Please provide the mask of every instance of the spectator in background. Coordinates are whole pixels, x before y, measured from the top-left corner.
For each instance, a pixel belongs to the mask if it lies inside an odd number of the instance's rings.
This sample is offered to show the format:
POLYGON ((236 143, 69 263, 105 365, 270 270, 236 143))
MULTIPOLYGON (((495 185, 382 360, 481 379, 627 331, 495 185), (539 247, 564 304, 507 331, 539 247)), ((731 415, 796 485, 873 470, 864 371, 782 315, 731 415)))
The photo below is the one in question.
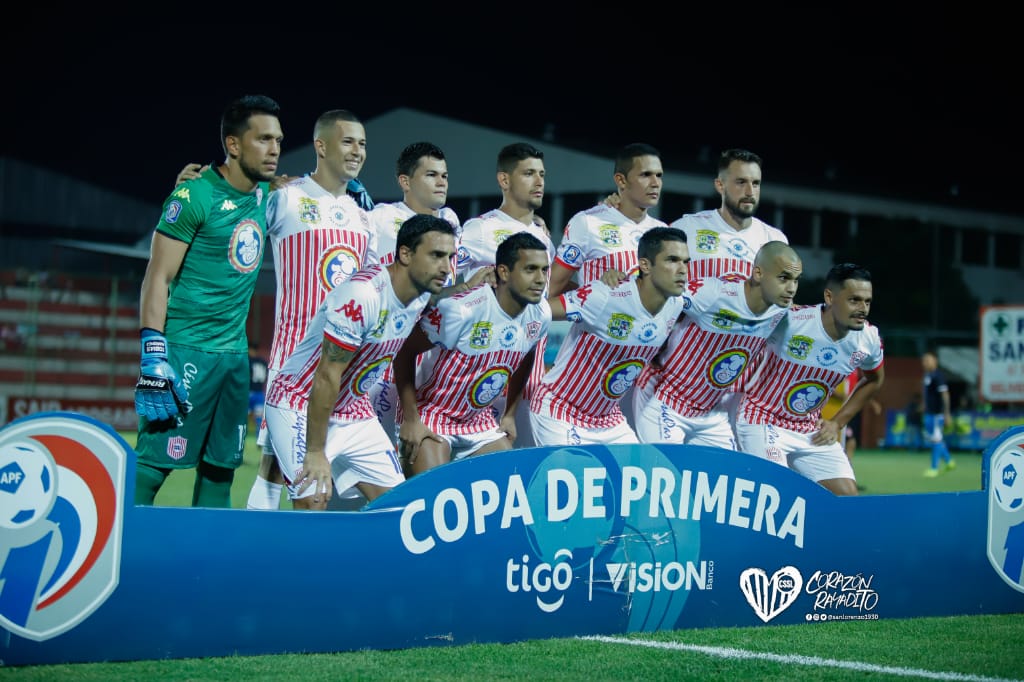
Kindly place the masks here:
POLYGON ((141 416, 136 449, 135 504, 150 505, 172 469, 196 468, 192 506, 231 508, 230 492, 235 470, 242 464, 248 415, 249 393, 246 323, 263 256, 267 232, 266 204, 279 159, 283 137, 276 101, 258 94, 232 100, 221 118, 221 140, 226 160, 175 189, 164 203, 162 216, 153 233, 150 255, 140 292, 141 362, 135 393, 136 412, 141 416))
POLYGON ((951 406, 949 386, 943 373, 938 366, 937 354, 927 350, 921 357, 923 372, 923 427, 926 441, 931 446, 931 467, 924 472, 925 477, 936 477, 942 472, 954 469, 956 465, 945 442, 944 433, 946 423, 952 425, 951 406), (943 466, 940 470, 940 462, 943 466))

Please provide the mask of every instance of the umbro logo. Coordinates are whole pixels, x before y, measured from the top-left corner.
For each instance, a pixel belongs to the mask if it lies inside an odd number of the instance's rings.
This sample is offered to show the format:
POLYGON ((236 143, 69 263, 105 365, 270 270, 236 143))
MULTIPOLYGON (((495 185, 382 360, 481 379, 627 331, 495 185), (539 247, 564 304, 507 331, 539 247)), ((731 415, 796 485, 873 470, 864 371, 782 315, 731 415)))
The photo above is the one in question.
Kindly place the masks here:
POLYGON ((221 212, 222 211, 237 210, 238 207, 230 200, 225 200, 220 207, 221 212))

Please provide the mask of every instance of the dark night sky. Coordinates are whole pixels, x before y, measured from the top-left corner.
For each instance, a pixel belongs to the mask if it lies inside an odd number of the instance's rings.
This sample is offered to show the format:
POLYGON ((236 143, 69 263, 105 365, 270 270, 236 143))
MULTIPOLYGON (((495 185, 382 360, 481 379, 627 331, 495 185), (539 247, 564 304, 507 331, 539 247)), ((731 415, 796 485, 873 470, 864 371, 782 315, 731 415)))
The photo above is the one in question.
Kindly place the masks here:
MULTIPOLYGON (((1015 173, 1022 151, 1018 105, 1020 57, 989 27, 984 35, 956 16, 932 16, 917 21, 803 17, 820 22, 814 29, 788 23, 783 30, 751 16, 724 24, 674 24, 661 35, 656 28, 635 29, 611 16, 600 40, 581 30, 525 29, 502 23, 458 39, 428 31, 411 40, 390 32, 371 37, 364 24, 340 21, 302 29, 245 28, 250 52, 265 66, 225 69, 226 61, 243 62, 245 48, 206 27, 152 24, 150 29, 83 31, 32 22, 2 28, 7 110, 2 153, 66 173, 153 202, 162 201, 176 173, 185 162, 219 159, 218 120, 224 104, 235 95, 261 91, 281 103, 286 152, 306 143, 315 117, 328 108, 349 108, 365 120, 401 105, 539 138, 553 124, 556 142, 609 156, 622 144, 644 140, 661 149, 666 166, 712 174, 711 161, 699 162, 701 151, 743 146, 763 155, 766 199, 772 182, 798 183, 1015 214, 1021 187, 1015 173), (524 36, 520 45, 502 29, 524 36), (324 38, 329 29, 339 33, 335 42, 324 38)), ((368 164, 379 163, 370 140, 368 164)))

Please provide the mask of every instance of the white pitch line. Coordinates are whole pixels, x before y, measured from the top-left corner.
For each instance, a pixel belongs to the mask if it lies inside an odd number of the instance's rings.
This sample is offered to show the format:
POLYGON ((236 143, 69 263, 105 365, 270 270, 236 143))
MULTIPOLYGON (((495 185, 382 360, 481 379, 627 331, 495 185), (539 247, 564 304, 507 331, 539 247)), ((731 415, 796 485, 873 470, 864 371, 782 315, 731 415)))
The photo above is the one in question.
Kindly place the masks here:
POLYGON ((669 642, 665 642, 602 636, 582 636, 577 639, 669 650, 691 651, 728 659, 755 659, 781 663, 846 669, 861 672, 881 673, 909 677, 916 677, 937 680, 951 680, 961 682, 1023 682, 1010 678, 998 678, 951 672, 936 672, 921 669, 885 666, 853 661, 845 661, 798 655, 784 655, 749 651, 738 649, 669 642))

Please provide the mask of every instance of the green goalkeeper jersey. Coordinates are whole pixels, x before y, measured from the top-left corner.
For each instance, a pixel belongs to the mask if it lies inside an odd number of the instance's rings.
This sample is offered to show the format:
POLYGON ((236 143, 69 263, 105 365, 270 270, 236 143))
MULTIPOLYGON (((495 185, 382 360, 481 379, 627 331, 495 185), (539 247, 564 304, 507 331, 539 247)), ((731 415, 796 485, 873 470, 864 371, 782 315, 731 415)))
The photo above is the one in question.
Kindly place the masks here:
POLYGON ((182 184, 167 199, 156 230, 167 237, 182 241, 189 245, 180 270, 170 285, 164 333, 170 342, 211 352, 247 352, 246 321, 263 257, 266 234, 266 203, 269 193, 269 184, 260 182, 253 193, 242 193, 234 188, 211 167, 201 177, 182 184))

